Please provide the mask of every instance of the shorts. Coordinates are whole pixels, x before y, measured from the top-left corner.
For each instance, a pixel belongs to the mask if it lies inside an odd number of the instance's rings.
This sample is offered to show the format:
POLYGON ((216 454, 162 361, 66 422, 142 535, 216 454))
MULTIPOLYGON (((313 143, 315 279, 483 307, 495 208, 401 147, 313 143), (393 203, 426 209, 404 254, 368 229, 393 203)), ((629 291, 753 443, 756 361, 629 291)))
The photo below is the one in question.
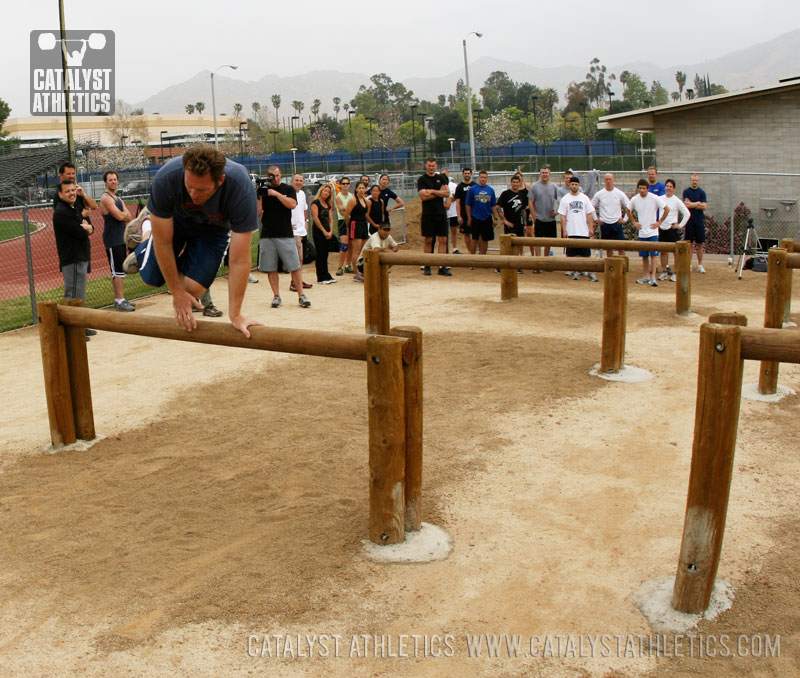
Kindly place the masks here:
POLYGON ((446 215, 436 214, 423 214, 421 218, 421 235, 426 238, 437 237, 447 238, 448 234, 448 221, 446 215))
POLYGON ((448 217, 449 225, 451 229, 460 227, 459 226, 458 221, 458 217, 457 216, 453 217, 448 217))
POLYGON ((622 224, 618 223, 609 223, 601 222, 601 239, 606 240, 626 240, 622 224))
POLYGON ((106 249, 106 254, 110 265, 112 278, 125 278, 126 274, 123 268, 123 263, 127 255, 127 247, 122 243, 106 249))
POLYGON ((262 238, 259 243, 260 245, 258 257, 258 270, 264 272, 276 272, 278 269, 278 258, 287 272, 292 272, 301 268, 297 246, 293 237, 289 238, 262 238))
POLYGON ((663 229, 659 228, 658 241, 661 242, 678 242, 680 239, 680 234, 679 229, 673 228, 663 229))
POLYGON ((705 225, 701 224, 697 225, 690 222, 685 226, 684 240, 699 244, 703 244, 706 240, 705 225))
POLYGON ((535 237, 557 238, 557 226, 556 221, 544 221, 536 218, 535 223, 535 237))
POLYGON ((487 242, 494 240, 494 220, 491 218, 485 220, 473 219, 470 228, 473 240, 477 240, 482 239, 487 242))
POLYGON ((356 239, 367 240, 370 235, 367 221, 351 221, 350 225, 349 234, 351 240, 356 239))
POLYGON ((465 218, 459 228, 460 233, 461 233, 466 236, 470 236, 471 232, 470 228, 466 219, 465 218))
MULTIPOLYGON (((659 251, 639 251, 639 256, 642 258, 654 257, 659 255, 659 251)), ((652 237, 645 238, 639 237, 638 240, 644 242, 658 242, 658 236, 650 236, 652 237)))
MULTIPOLYGON (((195 224, 188 227, 176 217, 174 217, 172 246, 176 261, 178 272, 206 288, 210 287, 216 276, 221 264, 230 239, 230 232, 223 228, 208 226, 204 228, 195 224)), ((154 237, 142 243, 134 250, 142 279, 148 286, 157 287, 164 285, 165 281, 158 264, 153 246, 154 237)))
MULTIPOLYGON (((566 257, 591 257, 591 248, 566 248, 566 257)), ((584 240, 589 240, 589 236, 568 236, 569 239, 584 240)))
POLYGON ((339 219, 338 222, 338 237, 349 237, 349 230, 343 219, 339 219))
POLYGON ((525 227, 523 224, 515 224, 511 226, 504 224, 504 234, 512 234, 519 237, 524 237, 524 233, 525 227))

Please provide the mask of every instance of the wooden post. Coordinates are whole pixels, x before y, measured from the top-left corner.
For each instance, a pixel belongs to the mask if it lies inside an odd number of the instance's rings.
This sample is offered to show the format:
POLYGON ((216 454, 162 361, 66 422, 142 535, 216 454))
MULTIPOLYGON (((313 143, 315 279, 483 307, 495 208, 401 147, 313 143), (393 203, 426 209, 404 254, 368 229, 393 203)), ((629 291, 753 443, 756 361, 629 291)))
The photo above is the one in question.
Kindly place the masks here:
MULTIPOLYGON (((786 279, 785 285, 784 322, 789 322, 791 313, 792 284, 793 276, 793 269, 786 265, 785 275, 786 279)), ((794 253, 794 240, 789 238, 781 239, 780 247, 784 249, 789 253, 794 253)))
POLYGON ((405 541, 405 509, 406 431, 403 368, 402 364, 404 341, 399 338, 376 335, 367 338, 367 376, 369 419, 370 516, 369 521, 369 537, 374 543, 386 545, 405 541))
POLYGON ((52 446, 57 447, 74 443, 76 439, 75 425, 73 412, 64 328, 59 324, 56 302, 38 302, 37 309, 46 397, 52 446))
POLYGON ((380 264, 380 250, 367 250, 364 257, 364 282, 366 329, 367 334, 388 334, 389 328, 389 301, 388 278, 388 267, 380 264))
MULTIPOLYGON (((781 329, 783 325, 785 304, 786 264, 787 250, 779 248, 770 248, 768 256, 768 272, 765 308, 764 328, 770 328, 781 329)), ((779 361, 761 361, 758 386, 758 392, 763 395, 775 394, 777 390, 779 369, 779 361)))
POLYGON ((626 271, 627 257, 605 257, 602 343, 600 369, 600 373, 614 373, 619 372, 624 363, 627 304, 627 288, 626 271))
MULTIPOLYGON (((518 297, 518 275, 515 269, 514 268, 501 268, 501 300, 505 301, 518 297)), ((510 235, 505 234, 500 236, 500 255, 513 255, 514 249, 510 235)))
POLYGON ((693 449, 686 511, 679 562, 672 597, 672 607, 681 612, 695 614, 703 612, 709 605, 719 563, 729 498, 740 405, 743 364, 741 353, 741 329, 737 326, 702 324, 700 332, 699 364, 693 449))
POLYGON ((718 312, 709 316, 708 323, 740 326, 747 326, 747 317, 741 314, 734 312, 718 312))
POLYGON ((397 327, 391 329, 390 334, 408 339, 403 363, 406 421, 405 509, 405 531, 417 531, 421 528, 422 514, 422 476, 423 454, 423 385, 422 362, 422 330, 417 327, 397 327))
POLYGON ((691 244, 687 241, 678 241, 676 245, 675 255, 676 265, 677 284, 676 289, 676 314, 683 316, 691 314, 691 277, 690 273, 691 263, 691 244))
MULTIPOLYGON (((85 328, 70 326, 64 326, 66 352, 75 429, 77 438, 85 440, 93 440, 96 435, 93 414, 93 409, 85 328)), ((69 306, 82 306, 82 299, 67 299, 62 303, 69 306)))

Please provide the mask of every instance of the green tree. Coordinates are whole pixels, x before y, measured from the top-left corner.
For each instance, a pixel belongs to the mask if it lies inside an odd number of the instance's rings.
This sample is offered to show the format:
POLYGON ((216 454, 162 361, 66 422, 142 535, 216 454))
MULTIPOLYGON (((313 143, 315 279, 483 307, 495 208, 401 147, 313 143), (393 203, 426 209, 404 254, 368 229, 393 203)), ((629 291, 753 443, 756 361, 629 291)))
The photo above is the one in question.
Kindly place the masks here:
POLYGON ((486 80, 480 90, 484 108, 493 113, 497 112, 514 104, 516 100, 517 86, 515 82, 503 71, 494 71, 486 80))
POLYGON ((10 106, 2 99, 0 99, 0 140, 1 140, 8 136, 8 132, 3 130, 3 126, 8 118, 10 114, 11 110, 10 106))
POLYGON ((479 136, 482 143, 488 148, 504 147, 518 141, 520 137, 519 126, 507 109, 493 115, 482 124, 479 136))
POLYGON ((652 82, 649 94, 649 97, 653 105, 657 106, 664 105, 669 103, 669 93, 667 89, 660 84, 658 80, 652 82))
POLYGON ((321 100, 318 99, 314 99, 310 108, 311 115, 314 115, 315 120, 318 120, 318 116, 321 105, 321 100))
POLYGON ((192 104, 187 104, 185 107, 186 113, 190 115, 194 114, 195 108, 196 107, 192 104))
POLYGON ((586 93, 590 103, 595 103, 596 106, 600 106, 604 103, 606 95, 609 89, 607 81, 617 79, 613 73, 606 77, 607 70, 606 66, 602 64, 596 56, 590 62, 590 68, 585 77, 587 82, 586 93))
POLYGON ((585 81, 579 83, 574 81, 568 85, 566 96, 567 103, 562 113, 565 115, 576 112, 581 111, 584 104, 588 105, 590 101, 589 94, 589 84, 585 81))
POLYGON ((281 96, 277 94, 273 94, 271 97, 271 102, 272 106, 275 110, 276 122, 276 127, 280 128, 280 123, 279 110, 281 103, 281 96))
POLYGON ((618 80, 623 84, 624 88, 623 98, 631 103, 634 109, 645 107, 644 101, 649 98, 649 94, 646 84, 638 74, 626 70, 621 73, 618 80))
POLYGON ((297 116, 300 116, 301 113, 304 108, 304 102, 297 100, 293 100, 295 101, 292 101, 291 105, 297 116))
POLYGON ((339 121, 338 120, 338 113, 341 109, 340 108, 341 98, 339 97, 334 97, 333 100, 334 106, 333 108, 335 116, 335 120, 339 121))
POLYGON ((200 101, 195 103, 195 110, 196 110, 198 114, 202 114, 205 108, 205 106, 204 102, 200 101))
POLYGON ((241 103, 234 103, 233 107, 234 117, 236 118, 240 117, 243 107, 241 103))
POLYGON ((687 77, 686 73, 679 70, 676 72, 675 76, 678 87, 679 99, 682 99, 683 92, 686 82, 687 77))
POLYGON ((453 109, 446 108, 438 112, 434 119, 433 124, 437 139, 444 139, 448 149, 450 143, 445 141, 451 137, 461 141, 465 140, 468 135, 467 123, 461 115, 453 109))
POLYGON ((261 106, 259 102, 255 101, 257 102, 252 102, 251 106, 253 113, 253 118, 257 120, 258 118, 258 114, 260 110, 261 106))

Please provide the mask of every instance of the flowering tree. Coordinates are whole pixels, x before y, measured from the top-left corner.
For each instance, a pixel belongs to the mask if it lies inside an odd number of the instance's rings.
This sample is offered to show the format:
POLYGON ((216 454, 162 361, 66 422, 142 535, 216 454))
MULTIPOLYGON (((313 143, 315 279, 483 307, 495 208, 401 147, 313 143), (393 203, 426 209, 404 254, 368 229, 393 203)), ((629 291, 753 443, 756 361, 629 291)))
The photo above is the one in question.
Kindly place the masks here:
POLYGON ((482 126, 478 136, 481 142, 488 148, 506 146, 518 141, 520 137, 519 125, 506 110, 502 110, 489 118, 482 126))

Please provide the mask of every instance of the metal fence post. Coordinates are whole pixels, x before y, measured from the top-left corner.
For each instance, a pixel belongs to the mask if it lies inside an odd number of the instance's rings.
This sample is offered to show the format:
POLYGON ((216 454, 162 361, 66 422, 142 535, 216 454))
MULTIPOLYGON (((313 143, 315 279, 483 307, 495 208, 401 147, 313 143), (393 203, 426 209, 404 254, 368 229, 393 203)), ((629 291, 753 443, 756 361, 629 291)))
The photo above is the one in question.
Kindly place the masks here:
POLYGON ((36 298, 34 274, 33 269, 31 243, 29 226, 28 205, 23 206, 23 224, 25 243, 27 271, 28 275, 29 292, 31 307, 32 320, 33 324, 38 324, 38 316, 36 306, 36 298))

